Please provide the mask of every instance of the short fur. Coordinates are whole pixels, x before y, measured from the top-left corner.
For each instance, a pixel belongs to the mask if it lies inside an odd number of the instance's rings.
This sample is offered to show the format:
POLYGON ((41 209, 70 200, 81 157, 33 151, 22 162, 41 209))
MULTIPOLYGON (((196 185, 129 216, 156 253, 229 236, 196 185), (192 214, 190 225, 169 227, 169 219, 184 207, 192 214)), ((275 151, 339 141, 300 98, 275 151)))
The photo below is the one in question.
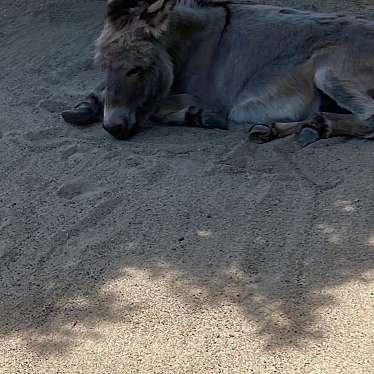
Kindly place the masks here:
POLYGON ((203 0, 180 0, 167 6, 168 0, 160 8, 149 21, 149 2, 143 2, 114 0, 108 3, 108 12, 104 29, 97 43, 97 61, 107 69, 118 67, 128 69, 134 66, 148 67, 160 64, 160 69, 170 68, 173 79, 169 89, 158 96, 152 111, 157 112, 156 103, 170 95, 190 95, 201 108, 212 108, 234 123, 252 123, 297 122, 304 121, 320 111, 329 99, 341 113, 351 113, 359 121, 368 121, 374 114, 374 100, 369 93, 374 91, 374 23, 365 19, 334 14, 320 14, 272 6, 246 5, 228 1, 214 2, 203 0), (161 64, 160 55, 170 60, 168 64, 161 64))

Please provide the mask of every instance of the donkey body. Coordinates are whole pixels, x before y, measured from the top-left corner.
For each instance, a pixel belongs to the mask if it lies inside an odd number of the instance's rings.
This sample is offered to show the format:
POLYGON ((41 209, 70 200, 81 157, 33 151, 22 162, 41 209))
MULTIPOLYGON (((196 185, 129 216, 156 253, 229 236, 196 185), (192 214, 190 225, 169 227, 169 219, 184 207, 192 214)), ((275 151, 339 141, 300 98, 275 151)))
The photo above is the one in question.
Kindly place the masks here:
MULTIPOLYGON (((224 128, 229 123, 248 123, 253 125, 250 135, 251 140, 262 141, 297 133, 302 144, 306 145, 322 137, 341 135, 360 136, 370 138, 374 132, 374 23, 362 18, 330 14, 320 14, 270 6, 246 5, 227 2, 214 3, 210 2, 179 1, 171 3, 166 0, 125 10, 125 5, 119 0, 109 1, 106 25, 98 43, 98 59, 107 71, 104 96, 104 128, 119 139, 128 137, 135 126, 149 119, 159 122, 199 126, 209 128, 224 128)), ((72 123, 77 112, 70 111, 63 114, 66 120, 72 123)))

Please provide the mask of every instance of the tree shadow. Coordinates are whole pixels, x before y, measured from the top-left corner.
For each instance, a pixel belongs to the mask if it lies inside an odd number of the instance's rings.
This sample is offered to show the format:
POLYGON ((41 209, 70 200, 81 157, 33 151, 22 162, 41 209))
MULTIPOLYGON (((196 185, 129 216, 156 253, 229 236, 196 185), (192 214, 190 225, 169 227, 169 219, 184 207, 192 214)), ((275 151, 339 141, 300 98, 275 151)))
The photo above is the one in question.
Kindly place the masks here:
MULTIPOLYGON (((322 341, 328 332, 319 312, 326 307, 339 307, 331 290, 353 281, 366 282, 374 266, 372 193, 368 187, 373 185, 371 143, 334 140, 322 142, 305 150, 297 150, 289 139, 264 146, 249 146, 240 132, 202 131, 198 129, 151 129, 129 143, 118 143, 107 137, 98 129, 90 129, 90 133, 71 128, 67 129, 54 113, 44 115, 50 126, 42 131, 36 126, 26 134, 4 135, 0 140, 1 169, 0 220, 0 333, 2 337, 22 335, 34 350, 43 355, 62 354, 83 339, 96 339, 91 327, 104 322, 115 324, 131 323, 138 314, 149 307, 149 301, 134 301, 126 286, 132 280, 132 271, 145 272, 153 282, 166 281, 171 296, 193 309, 220 308, 225 305, 236 305, 248 321, 254 322, 266 349, 302 346, 313 341, 322 341), (120 296, 115 284, 118 280, 122 282, 120 296)), ((67 64, 70 73, 62 76, 74 82, 71 64, 67 64)), ((140 287, 139 294, 147 291, 140 287)))
MULTIPOLYGON (((369 203, 372 194, 365 188, 372 178, 366 174, 367 164, 362 152, 352 167, 362 180, 347 180, 335 186, 327 183, 339 175, 338 158, 352 151, 352 143, 327 142, 304 151, 288 152, 292 148, 290 140, 253 150, 244 143, 237 150, 205 166, 194 143, 187 155, 171 156, 172 146, 167 154, 157 154, 160 145, 149 143, 152 133, 142 142, 151 155, 139 154, 139 140, 126 146, 113 142, 115 149, 70 171, 65 159, 46 168, 40 160, 56 159, 56 149, 34 155, 30 147, 24 154, 33 154, 32 179, 29 173, 17 173, 18 190, 5 205, 2 232, 0 334, 4 336, 18 334, 28 337, 30 345, 40 354, 63 353, 83 338, 98 323, 129 323, 150 304, 132 300, 125 286, 133 271, 145 272, 156 282, 167 282, 170 294, 193 309, 220 308, 224 305, 236 305, 248 321, 254 322, 264 342, 264 349, 301 346, 324 339, 328 333, 327 327, 321 329, 320 310, 327 307, 338 308, 331 290, 353 281, 365 282, 366 273, 372 271, 374 263, 373 234, 370 225, 374 217, 369 203), (76 174, 83 183, 78 194, 61 195, 56 187, 62 184, 65 191, 71 183, 70 179, 76 174), (30 191, 31 183, 39 186, 46 176, 53 179, 57 172, 63 176, 41 193, 30 191), (310 181, 310 173, 317 171, 327 159, 331 165, 315 179, 322 183, 314 186, 310 181), (122 283, 120 302, 115 287, 107 287, 120 279, 122 283), (99 178, 106 180, 93 192, 88 191, 99 178), (309 177, 300 172, 300 164, 309 169, 309 177), (246 168, 238 168, 243 159, 247 160, 246 168), (271 164, 274 173, 262 172, 271 164)), ((240 133, 219 138, 233 143, 239 141, 240 133)), ((5 178, 3 182, 8 189, 13 178, 5 178)), ((92 152, 95 146, 82 149, 92 152)))

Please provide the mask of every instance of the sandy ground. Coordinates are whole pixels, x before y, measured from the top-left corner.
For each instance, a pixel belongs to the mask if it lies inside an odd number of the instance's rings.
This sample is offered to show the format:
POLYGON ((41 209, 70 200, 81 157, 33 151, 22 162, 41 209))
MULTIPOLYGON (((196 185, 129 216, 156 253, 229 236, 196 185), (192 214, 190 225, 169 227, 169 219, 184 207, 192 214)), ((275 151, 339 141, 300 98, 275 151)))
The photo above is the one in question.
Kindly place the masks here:
MULTIPOLYGON (((163 373, 374 373, 374 143, 369 141, 340 139, 322 141, 301 151, 290 138, 262 146, 249 144, 244 129, 227 131, 161 127, 151 128, 127 142, 117 142, 107 135, 99 125, 82 128, 70 127, 61 120, 58 112, 74 103, 99 82, 99 75, 92 63, 92 43, 100 29, 103 1, 85 0, 1 0, 0 15, 0 372, 5 374, 26 373, 163 373)), ((306 8, 365 12, 374 16, 374 7, 363 9, 364 2, 305 1, 306 8)), ((301 1, 291 1, 291 5, 303 6, 301 1)))

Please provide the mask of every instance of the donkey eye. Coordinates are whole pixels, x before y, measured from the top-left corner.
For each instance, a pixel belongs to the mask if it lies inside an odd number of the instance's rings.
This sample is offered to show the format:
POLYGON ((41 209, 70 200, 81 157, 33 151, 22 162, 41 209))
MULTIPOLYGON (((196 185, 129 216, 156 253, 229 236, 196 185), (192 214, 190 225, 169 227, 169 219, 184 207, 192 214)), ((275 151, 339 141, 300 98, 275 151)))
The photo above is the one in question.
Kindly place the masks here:
POLYGON ((130 70, 126 73, 126 77, 127 76, 129 77, 137 74, 143 69, 140 67, 134 67, 134 68, 130 70))

